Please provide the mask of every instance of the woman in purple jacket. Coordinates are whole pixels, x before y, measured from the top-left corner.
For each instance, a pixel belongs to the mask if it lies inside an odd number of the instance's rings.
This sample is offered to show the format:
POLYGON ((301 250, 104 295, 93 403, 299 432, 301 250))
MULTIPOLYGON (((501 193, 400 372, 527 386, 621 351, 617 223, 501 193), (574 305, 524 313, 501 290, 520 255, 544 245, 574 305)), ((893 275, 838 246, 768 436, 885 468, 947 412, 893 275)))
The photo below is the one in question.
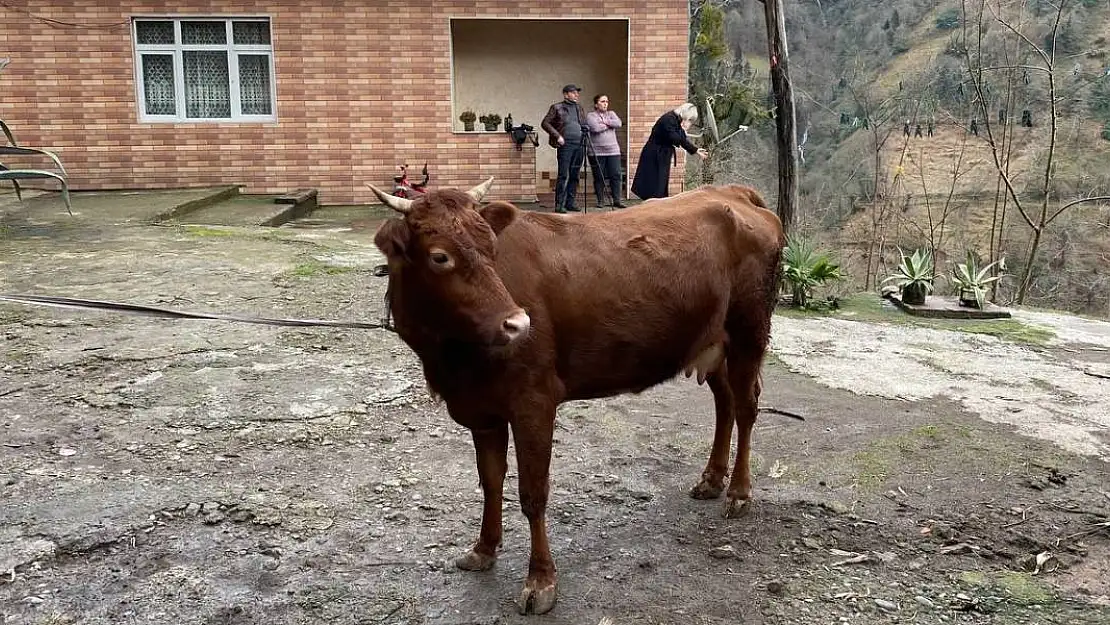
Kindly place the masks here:
POLYGON ((590 131, 590 148, 587 156, 593 173, 593 179, 598 208, 603 206, 603 198, 604 183, 608 181, 613 207, 622 208, 626 207, 621 201, 621 153, 615 130, 623 124, 615 112, 609 110, 609 97, 604 94, 597 94, 593 100, 595 109, 586 115, 586 123, 590 131))

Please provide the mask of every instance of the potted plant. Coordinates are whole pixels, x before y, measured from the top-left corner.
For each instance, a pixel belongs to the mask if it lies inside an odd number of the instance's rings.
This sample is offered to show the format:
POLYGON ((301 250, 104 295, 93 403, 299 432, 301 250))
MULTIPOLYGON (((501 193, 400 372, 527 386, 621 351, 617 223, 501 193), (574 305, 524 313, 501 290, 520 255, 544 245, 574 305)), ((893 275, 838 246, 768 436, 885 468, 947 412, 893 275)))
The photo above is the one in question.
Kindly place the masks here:
POLYGON ((927 249, 918 249, 908 256, 899 247, 899 253, 901 258, 897 271, 885 279, 882 283, 893 282, 900 291, 902 302, 906 304, 921 305, 925 303, 926 296, 932 292, 935 278, 932 253, 927 249))
POLYGON ((985 303, 986 293, 989 286, 1001 278, 1005 265, 1004 257, 979 269, 974 253, 969 249, 966 256, 966 262, 956 264, 951 274, 952 283, 956 287, 959 305, 982 309, 985 303), (996 265, 999 271, 997 275, 990 275, 996 265))
POLYGON ((834 263, 828 253, 817 251, 811 240, 799 235, 792 234, 787 237, 782 256, 783 279, 791 292, 793 305, 799 308, 806 308, 813 293, 814 288, 830 281, 841 280, 842 275, 838 264, 834 263))
POLYGON ((478 118, 483 124, 486 131, 497 131, 502 118, 501 118, 499 114, 493 113, 489 113, 478 118))
POLYGON ((469 132, 474 130, 474 124, 477 119, 476 114, 470 110, 466 110, 461 114, 459 118, 464 124, 464 130, 469 132))

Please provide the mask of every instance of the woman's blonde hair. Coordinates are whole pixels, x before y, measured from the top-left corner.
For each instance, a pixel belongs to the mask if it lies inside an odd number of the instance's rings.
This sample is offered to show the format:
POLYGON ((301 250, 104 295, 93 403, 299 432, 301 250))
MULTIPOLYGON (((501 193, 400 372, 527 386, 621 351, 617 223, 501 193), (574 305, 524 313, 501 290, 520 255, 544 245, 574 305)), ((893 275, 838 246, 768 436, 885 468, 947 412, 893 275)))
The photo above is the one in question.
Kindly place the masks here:
POLYGON ((698 111, 696 105, 688 102, 682 104, 674 109, 673 112, 679 116, 681 120, 695 121, 698 117, 698 111))

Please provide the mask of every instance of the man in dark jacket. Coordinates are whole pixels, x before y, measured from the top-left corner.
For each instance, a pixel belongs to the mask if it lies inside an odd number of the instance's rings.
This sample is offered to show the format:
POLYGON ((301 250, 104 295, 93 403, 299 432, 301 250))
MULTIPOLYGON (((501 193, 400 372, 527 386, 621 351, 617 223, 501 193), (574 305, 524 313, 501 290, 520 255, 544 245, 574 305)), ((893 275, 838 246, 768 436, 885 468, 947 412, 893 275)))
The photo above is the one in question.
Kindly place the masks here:
POLYGON ((541 128, 549 134, 549 145, 557 149, 558 174, 555 192, 555 211, 561 213, 580 210, 574 205, 579 176, 584 157, 584 138, 588 130, 586 124, 586 114, 578 102, 581 88, 574 84, 569 84, 563 87, 563 101, 552 104, 541 123, 541 128))

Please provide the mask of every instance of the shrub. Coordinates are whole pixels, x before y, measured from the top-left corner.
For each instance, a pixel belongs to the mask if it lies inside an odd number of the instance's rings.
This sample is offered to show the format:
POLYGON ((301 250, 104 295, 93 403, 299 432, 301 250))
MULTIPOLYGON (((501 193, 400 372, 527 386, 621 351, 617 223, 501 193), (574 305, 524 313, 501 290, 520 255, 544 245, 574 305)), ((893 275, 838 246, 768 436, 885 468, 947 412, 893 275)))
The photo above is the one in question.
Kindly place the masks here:
POLYGON ((1004 258, 980 268, 972 251, 968 250, 966 254, 966 262, 956 264, 951 275, 951 280, 957 291, 957 296, 962 304, 974 301, 976 308, 983 308, 985 301, 987 288, 1002 277, 1001 273, 991 276, 992 269, 996 266, 1001 270, 1005 268, 1004 258))
POLYGON ((921 248, 908 255, 899 248, 900 263, 895 273, 884 279, 882 283, 892 282, 900 290, 903 301, 910 304, 922 304, 926 296, 933 291, 935 277, 933 258, 930 250, 921 248))
POLYGON ((792 234, 787 237, 786 244, 782 254, 783 278, 793 297, 793 303, 795 307, 803 308, 807 306, 815 288, 828 282, 843 279, 839 264, 833 263, 829 252, 817 251, 812 241, 801 235, 792 234))
POLYGON ((954 8, 949 8, 939 14, 935 20, 936 28, 940 30, 952 30, 956 28, 960 25, 960 13, 958 9, 954 8))

